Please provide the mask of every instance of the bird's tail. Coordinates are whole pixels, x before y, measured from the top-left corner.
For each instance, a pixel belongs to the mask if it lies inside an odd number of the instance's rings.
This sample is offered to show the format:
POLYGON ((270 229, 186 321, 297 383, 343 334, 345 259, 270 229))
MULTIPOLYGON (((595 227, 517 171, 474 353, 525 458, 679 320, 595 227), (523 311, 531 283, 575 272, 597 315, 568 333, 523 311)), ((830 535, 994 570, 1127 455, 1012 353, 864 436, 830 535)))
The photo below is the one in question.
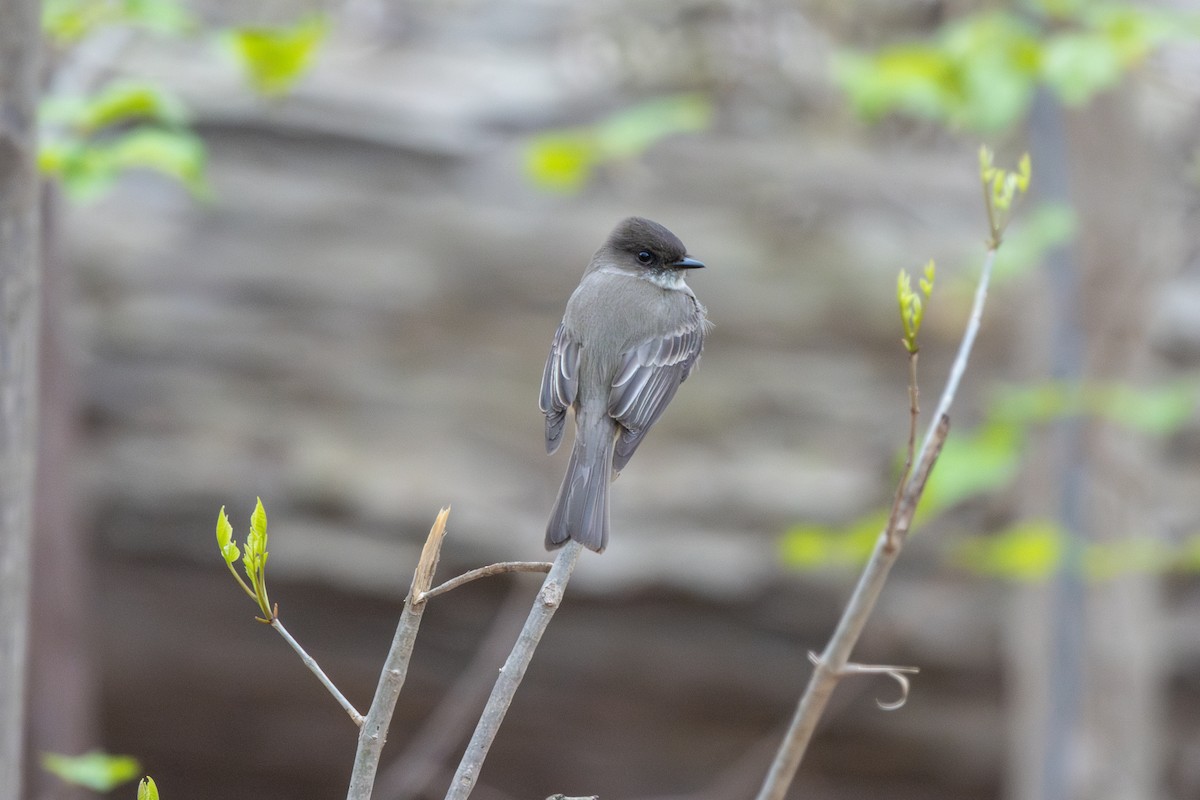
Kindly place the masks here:
POLYGON ((566 472, 547 526, 546 547, 552 549, 562 546, 568 539, 577 541, 585 547, 596 552, 602 552, 607 545, 609 532, 609 486, 612 476, 612 463, 615 434, 615 424, 605 415, 599 419, 577 418, 576 435, 566 472))

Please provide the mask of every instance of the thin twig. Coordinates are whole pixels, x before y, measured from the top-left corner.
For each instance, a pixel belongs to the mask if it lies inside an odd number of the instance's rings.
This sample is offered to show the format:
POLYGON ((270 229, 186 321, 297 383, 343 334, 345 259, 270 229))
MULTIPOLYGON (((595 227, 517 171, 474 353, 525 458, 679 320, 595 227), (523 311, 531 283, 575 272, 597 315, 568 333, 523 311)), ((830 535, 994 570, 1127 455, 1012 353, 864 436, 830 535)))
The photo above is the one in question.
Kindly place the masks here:
POLYGON ((887 524, 887 529, 890 533, 888 544, 893 549, 896 545, 894 532, 896 528, 895 523, 909 479, 914 461, 915 443, 919 422, 919 389, 917 379, 917 369, 918 353, 913 349, 909 354, 908 364, 909 368, 910 423, 905 453, 905 462, 898 481, 892 507, 887 524))
POLYGON ((549 572, 553 565, 549 562, 500 562, 471 570, 447 581, 434 588, 420 594, 417 600, 424 602, 432 598, 450 591, 467 583, 486 577, 515 572, 549 572))
POLYGON ((406 750, 382 769, 376 781, 376 797, 386 800, 413 800, 426 794, 428 787, 436 781, 449 780, 453 772, 445 767, 449 756, 470 735, 476 716, 476 709, 484 704, 495 680, 496 664, 502 662, 519 632, 528 612, 526 594, 519 582, 514 582, 467 665, 456 677, 435 708, 409 738, 406 750))
POLYGON ((424 545, 408 596, 390 648, 369 710, 361 726, 355 760, 347 796, 348 800, 370 800, 382 750, 398 697, 404 683, 423 612, 427 604, 420 598, 430 587, 444 537, 449 508, 443 508, 437 516, 424 545))
POLYGON ((993 246, 988 251, 984 261, 970 317, 949 376, 928 431, 915 460, 917 470, 905 489, 902 501, 887 530, 882 532, 834 633, 824 651, 816 661, 814 670, 756 800, 783 800, 818 722, 880 595, 888 574, 903 546, 912 516, 949 429, 948 413, 966 368, 980 325, 996 251, 993 246))
POLYGON ((531 660, 535 649, 562 599, 565 589, 581 553, 581 544, 569 540, 559 553, 537 596, 524 626, 500 673, 474 733, 446 795, 446 800, 466 800, 478 779, 480 770, 511 702, 531 660))
POLYGON ((325 674, 317 663, 289 633, 276 615, 269 623, 297 653, 306 667, 315 674, 318 679, 333 696, 358 727, 363 724, 363 717, 325 674))

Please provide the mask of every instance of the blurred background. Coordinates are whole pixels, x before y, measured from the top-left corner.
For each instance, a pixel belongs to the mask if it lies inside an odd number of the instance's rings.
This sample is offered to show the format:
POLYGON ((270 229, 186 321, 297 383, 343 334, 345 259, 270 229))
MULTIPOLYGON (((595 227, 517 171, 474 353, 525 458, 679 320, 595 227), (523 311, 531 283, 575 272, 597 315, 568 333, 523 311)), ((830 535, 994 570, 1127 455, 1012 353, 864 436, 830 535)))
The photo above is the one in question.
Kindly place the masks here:
MULTIPOLYGON (((643 800, 729 800, 753 796, 811 670, 805 654, 824 647, 890 501, 908 428, 907 364, 896 307, 896 272, 939 265, 921 337, 920 382, 925 409, 934 406, 965 323, 988 237, 976 150, 987 143, 1006 168, 1030 151, 1034 186, 1016 210, 944 455, 908 546, 856 652, 856 661, 920 666, 905 708, 879 711, 898 691, 887 679, 851 678, 840 685, 792 790, 792 797, 991 800, 1200 798, 1200 414, 1200 33, 1194 4, 829 0, 480 0, 196 2, 48 1, 43 167, 48 175, 41 454, 29 721, 29 797, 90 797, 40 768, 42 752, 133 754, 169 799, 341 797, 352 765, 357 730, 233 583, 214 545, 214 520, 225 505, 241 541, 258 495, 270 516, 270 590, 287 625, 358 708, 366 709, 424 538, 439 507, 453 505, 439 578, 496 560, 541 560, 543 529, 567 456, 545 457, 536 393, 551 337, 586 262, 619 218, 637 213, 667 224, 709 268, 690 278, 715 325, 702 362, 614 488, 610 550, 584 557, 480 777, 479 800, 527 800, 557 793, 643 800)), ((430 602, 385 753, 376 798, 440 798, 540 580, 520 574, 481 581, 430 602)))

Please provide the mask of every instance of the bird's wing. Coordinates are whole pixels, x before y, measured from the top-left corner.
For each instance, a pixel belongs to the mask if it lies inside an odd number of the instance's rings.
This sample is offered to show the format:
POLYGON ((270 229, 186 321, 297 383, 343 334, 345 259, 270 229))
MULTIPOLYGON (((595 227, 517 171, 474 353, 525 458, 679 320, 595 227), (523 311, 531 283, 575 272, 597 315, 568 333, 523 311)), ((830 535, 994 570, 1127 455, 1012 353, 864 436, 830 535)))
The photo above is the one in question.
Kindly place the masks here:
POLYGON ((574 402, 578 393, 580 343, 560 324, 555 334, 549 355, 544 368, 539 405, 546 418, 545 440, 547 453, 554 453, 561 443, 567 410, 574 402))
POLYGON ((645 433, 657 420, 700 358, 705 334, 705 324, 702 317, 694 317, 669 334, 644 341, 624 354, 609 395, 608 413, 623 427, 615 446, 613 468, 619 472, 629 461, 645 433))

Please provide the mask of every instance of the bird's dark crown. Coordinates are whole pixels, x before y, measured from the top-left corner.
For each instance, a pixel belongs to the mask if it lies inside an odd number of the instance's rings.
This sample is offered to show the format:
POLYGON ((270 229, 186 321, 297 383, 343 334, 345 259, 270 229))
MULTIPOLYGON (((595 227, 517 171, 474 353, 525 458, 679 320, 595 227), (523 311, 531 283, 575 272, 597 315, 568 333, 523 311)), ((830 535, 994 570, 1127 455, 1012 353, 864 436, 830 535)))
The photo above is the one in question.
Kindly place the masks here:
POLYGON ((629 217, 618 224, 608 238, 607 245, 615 252, 635 256, 644 251, 653 255, 657 266, 671 265, 686 257, 687 249, 678 237, 659 223, 640 217, 629 217))

